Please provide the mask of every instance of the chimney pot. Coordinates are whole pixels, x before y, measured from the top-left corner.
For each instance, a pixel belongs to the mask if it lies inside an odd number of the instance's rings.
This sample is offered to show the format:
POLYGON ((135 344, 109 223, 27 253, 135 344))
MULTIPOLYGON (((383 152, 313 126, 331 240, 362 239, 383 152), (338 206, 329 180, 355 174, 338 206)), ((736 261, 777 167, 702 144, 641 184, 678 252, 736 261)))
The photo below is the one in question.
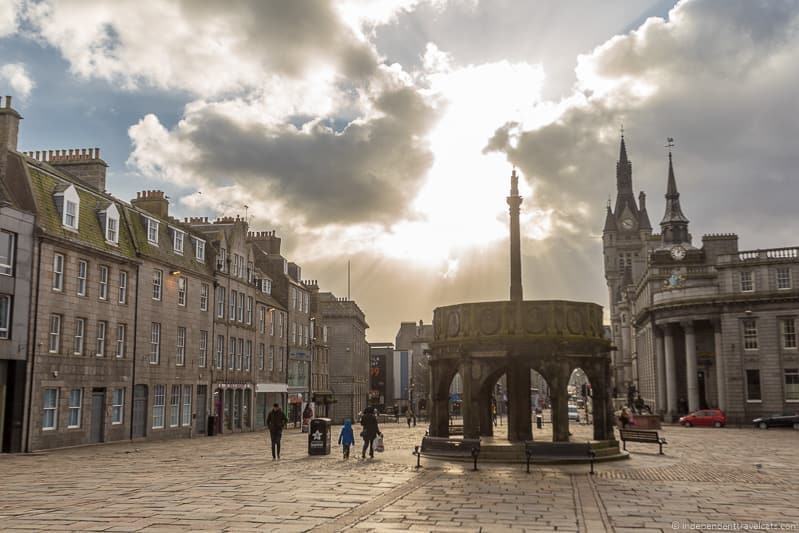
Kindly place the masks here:
POLYGON ((5 104, 5 108, 10 108, 11 106, 12 96, 8 95, 7 94, 5 104))

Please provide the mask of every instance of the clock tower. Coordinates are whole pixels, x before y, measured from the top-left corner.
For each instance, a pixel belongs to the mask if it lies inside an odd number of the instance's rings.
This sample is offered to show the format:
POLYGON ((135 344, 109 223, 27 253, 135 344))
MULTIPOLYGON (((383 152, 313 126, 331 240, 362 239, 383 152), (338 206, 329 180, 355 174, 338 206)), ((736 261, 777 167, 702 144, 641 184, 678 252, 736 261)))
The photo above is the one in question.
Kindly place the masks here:
POLYGON ((646 208, 646 194, 640 191, 637 203, 634 193, 632 179, 632 164, 628 157, 625 139, 622 131, 620 142, 619 158, 616 165, 616 183, 617 187, 615 206, 611 210, 611 201, 608 201, 603 232, 603 247, 605 275, 609 293, 612 340, 619 350, 614 354, 613 375, 614 387, 622 394, 626 392, 626 386, 633 381, 631 355, 633 351, 631 333, 631 310, 626 302, 626 294, 645 270, 648 251, 659 243, 652 239, 652 228, 646 208))

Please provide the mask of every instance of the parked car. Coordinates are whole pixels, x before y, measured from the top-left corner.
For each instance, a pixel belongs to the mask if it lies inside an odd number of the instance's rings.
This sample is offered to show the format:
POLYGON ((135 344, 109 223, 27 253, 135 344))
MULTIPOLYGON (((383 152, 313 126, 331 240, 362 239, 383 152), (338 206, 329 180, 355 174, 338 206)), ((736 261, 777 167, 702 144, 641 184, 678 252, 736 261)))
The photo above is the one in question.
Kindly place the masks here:
POLYGON ((580 422, 580 418, 577 406, 575 405, 569 405, 568 408, 568 418, 570 421, 573 420, 579 423, 580 422))
POLYGON ((772 427, 792 427, 795 429, 799 429, 799 414, 791 415, 784 415, 776 414, 771 416, 755 418, 752 422, 754 426, 764 430, 772 427))
POLYGON ((685 427, 700 426, 704 426, 723 427, 726 423, 727 418, 724 412, 719 409, 704 409, 689 414, 680 418, 679 423, 685 427))

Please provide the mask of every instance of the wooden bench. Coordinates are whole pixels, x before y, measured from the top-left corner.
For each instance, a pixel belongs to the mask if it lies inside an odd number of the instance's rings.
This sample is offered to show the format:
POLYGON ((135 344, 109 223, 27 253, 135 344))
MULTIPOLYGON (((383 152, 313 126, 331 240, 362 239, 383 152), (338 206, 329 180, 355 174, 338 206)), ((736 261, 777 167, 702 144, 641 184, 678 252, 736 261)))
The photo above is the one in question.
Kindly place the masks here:
POLYGON ((530 473, 530 464, 536 458, 544 458, 550 461, 568 461, 576 459, 584 459, 588 458, 590 462, 590 474, 594 475, 594 460, 596 455, 590 443, 550 442, 545 442, 525 441, 525 449, 527 473, 530 473))
POLYGON ((450 458, 471 457, 474 463, 473 470, 477 472, 477 462, 480 451, 480 439, 455 439, 425 436, 422 441, 421 446, 415 446, 413 454, 417 457, 417 469, 421 467, 420 462, 421 455, 433 457, 450 458))
POLYGON ((620 439, 623 443, 623 450, 626 451, 626 441, 634 442, 659 444, 659 454, 663 456, 663 445, 667 443, 665 439, 659 436, 658 432, 653 430, 620 429, 620 439))

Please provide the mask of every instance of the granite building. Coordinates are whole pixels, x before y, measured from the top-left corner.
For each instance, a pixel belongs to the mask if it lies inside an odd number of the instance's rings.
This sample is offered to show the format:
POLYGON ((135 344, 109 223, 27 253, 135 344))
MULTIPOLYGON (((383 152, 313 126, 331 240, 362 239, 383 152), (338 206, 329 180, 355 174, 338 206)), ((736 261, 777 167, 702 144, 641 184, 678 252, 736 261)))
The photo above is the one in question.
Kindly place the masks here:
POLYGON ((2 451, 25 451, 130 439, 156 439, 252 430, 263 425, 267 403, 286 403, 286 350, 288 346, 288 309, 272 296, 273 281, 269 273, 257 267, 247 223, 237 218, 177 220, 169 214, 169 199, 160 191, 143 191, 127 204, 106 192, 106 167, 98 148, 20 152, 16 150, 20 115, 7 104, 0 112, 0 246, 0 373, 0 420, 2 451))
POLYGON ((610 300, 612 341, 619 348, 614 359, 614 382, 619 391, 633 384, 647 403, 669 418, 708 407, 719 407, 727 413, 730 423, 746 424, 759 415, 799 412, 799 354, 797 350, 796 323, 799 312, 799 247, 739 250, 736 234, 704 234, 700 246, 694 245, 687 218, 680 201, 672 154, 668 158, 664 215, 660 223, 660 234, 653 233, 647 214, 644 193, 640 193, 637 206, 632 191, 632 170, 623 137, 617 169, 617 198, 614 210, 608 206, 603 234, 603 247, 610 300))
MULTIPOLYGON (((22 452, 26 425, 26 369, 28 362, 28 337, 30 306, 32 301, 31 288, 32 266, 34 262, 34 218, 32 213, 22 208, 20 203, 6 186, 5 175, 9 153, 16 151, 16 133, 21 116, 11 107, 11 98, 7 96, 0 110, 0 452, 22 452)), ((12 163, 17 164, 16 158, 12 163)))
POLYGON ((334 402, 330 411, 330 416, 335 423, 341 423, 346 417, 355 420, 356 414, 366 407, 369 387, 369 346, 364 335, 368 326, 363 312, 354 301, 344 298, 338 298, 329 292, 320 292, 319 297, 319 311, 327 325, 330 360, 330 387, 333 393, 334 402))

